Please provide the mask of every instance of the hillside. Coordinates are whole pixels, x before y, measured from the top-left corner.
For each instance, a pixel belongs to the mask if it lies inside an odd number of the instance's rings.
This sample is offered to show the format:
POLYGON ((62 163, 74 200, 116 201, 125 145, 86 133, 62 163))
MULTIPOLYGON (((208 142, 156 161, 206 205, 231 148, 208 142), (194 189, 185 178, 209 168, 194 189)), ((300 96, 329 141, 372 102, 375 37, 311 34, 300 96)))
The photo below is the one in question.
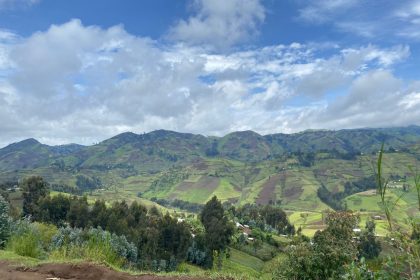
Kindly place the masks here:
POLYGON ((50 146, 42 144, 34 139, 28 139, 0 149, 0 170, 4 172, 25 169, 31 169, 56 165, 64 161, 64 169, 101 169, 105 170, 114 169, 128 169, 132 167, 139 171, 159 171, 174 165, 185 165, 204 158, 220 158, 252 163, 274 158, 290 153, 331 152, 344 155, 348 154, 371 153, 378 150, 383 141, 386 149, 392 149, 410 151, 410 146, 418 144, 420 136, 420 126, 411 126, 401 128, 367 129, 340 130, 336 131, 320 130, 306 131, 293 134, 273 134, 263 136, 251 131, 235 132, 222 137, 207 137, 200 135, 161 130, 139 135, 129 132, 118 135, 92 146, 83 146, 74 144, 57 146, 50 146))
MULTIPOLYGON (((420 159, 420 127, 413 126, 404 128, 344 130, 338 131, 309 131, 293 134, 276 134, 263 136, 251 131, 235 132, 222 137, 212 137, 161 130, 145 134, 123 133, 92 146, 73 145, 49 146, 32 139, 12 144, 0 150, 0 184, 0 191, 5 192, 12 205, 19 209, 23 200, 21 191, 12 187, 19 181, 31 175, 39 175, 45 178, 52 188, 51 197, 63 200, 75 201, 80 204, 84 201, 87 213, 75 217, 97 217, 91 213, 99 201, 104 200, 102 209, 128 210, 139 201, 150 215, 156 205, 161 212, 171 213, 175 221, 186 220, 191 230, 196 230, 198 213, 214 195, 231 210, 230 204, 234 205, 235 219, 252 227, 251 238, 241 242, 242 231, 237 228, 229 252, 229 258, 224 259, 222 274, 214 270, 210 272, 187 262, 180 264, 176 277, 204 277, 216 275, 229 275, 233 279, 272 279, 272 274, 288 255, 285 249, 292 239, 281 232, 262 233, 250 217, 240 215, 240 209, 246 213, 253 207, 282 209, 284 217, 294 230, 312 238, 318 230, 326 230, 325 216, 332 210, 352 209, 360 219, 358 227, 364 228, 366 221, 375 217, 377 237, 384 238, 390 232, 378 196, 375 192, 376 185, 373 170, 382 141, 386 140, 383 169, 390 182, 387 198, 398 202, 393 209, 393 219, 402 231, 409 231, 408 218, 418 217, 417 195, 409 166, 418 166, 420 159), (59 193, 85 194, 87 199, 67 195, 59 197, 59 193), (253 238, 260 238, 261 242, 255 242, 253 238)), ((6 251, 0 251, 0 260, 5 259, 0 274, 9 277, 29 277, 72 277, 77 273, 83 276, 86 271, 68 270, 69 265, 47 264, 51 260, 71 260, 74 256, 67 256, 54 252, 38 266, 24 271, 9 269, 9 259, 20 258, 10 251, 17 251, 11 244, 6 251)), ((131 276, 112 271, 90 263, 88 268, 103 275, 132 279, 159 279, 158 276, 131 276)), ((124 227, 118 224, 112 229, 112 221, 120 221, 131 216, 124 212, 118 219, 109 219, 106 225, 110 231, 117 231, 124 227)), ((39 264, 39 257, 30 261, 39 264)), ((108 217, 116 217, 110 211, 108 217)), ((34 226, 42 228, 42 223, 34 226)))
MULTIPOLYGON (((411 126, 401 128, 359 129, 334 131, 322 130, 308 131, 292 134, 275 134, 263 136, 251 131, 235 132, 222 137, 213 137, 159 130, 144 134, 123 133, 92 146, 71 145, 49 146, 32 139, 12 144, 0 150, 0 182, 15 182, 32 174, 41 175, 59 191, 77 190, 88 191, 92 196, 113 199, 156 201, 167 206, 176 199, 191 205, 204 203, 215 194, 222 200, 237 204, 253 203, 264 204, 278 204, 289 211, 322 211, 333 206, 320 199, 318 191, 323 186, 330 195, 344 191, 346 183, 372 176, 372 163, 381 144, 385 142, 387 173, 397 178, 405 178, 409 173, 408 166, 419 164, 420 126, 411 126)), ((358 208, 354 199, 349 198, 346 205, 354 209, 358 208)))

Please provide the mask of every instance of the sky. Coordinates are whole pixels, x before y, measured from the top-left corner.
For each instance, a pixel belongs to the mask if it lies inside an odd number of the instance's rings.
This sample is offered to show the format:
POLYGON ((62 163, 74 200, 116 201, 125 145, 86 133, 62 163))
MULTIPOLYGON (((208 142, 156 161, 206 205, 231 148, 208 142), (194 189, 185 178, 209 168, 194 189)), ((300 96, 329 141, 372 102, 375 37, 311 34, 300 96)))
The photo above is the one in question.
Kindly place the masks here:
POLYGON ((127 131, 139 133, 162 129, 219 136, 235 131, 252 130, 261 134, 292 133, 309 129, 337 129, 420 125, 420 0, 389 1, 342 0, 116 0, 0 0, 0 146, 31 137, 50 145, 77 143, 89 145, 127 131))

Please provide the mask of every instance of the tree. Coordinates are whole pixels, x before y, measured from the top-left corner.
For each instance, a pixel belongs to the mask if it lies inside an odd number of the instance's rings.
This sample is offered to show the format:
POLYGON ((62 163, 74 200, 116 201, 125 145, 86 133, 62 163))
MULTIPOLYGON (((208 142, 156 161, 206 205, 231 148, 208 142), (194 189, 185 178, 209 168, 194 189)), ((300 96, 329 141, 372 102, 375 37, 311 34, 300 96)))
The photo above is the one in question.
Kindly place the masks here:
POLYGON ((70 199, 70 207, 67 216, 67 220, 72 227, 84 228, 87 226, 89 219, 89 209, 87 199, 88 198, 84 197, 79 198, 75 196, 70 199))
POLYGON ((207 202, 202 211, 200 218, 203 225, 205 229, 205 237, 207 246, 210 251, 215 253, 218 257, 218 264, 219 270, 221 267, 221 262, 223 254, 226 248, 230 242, 234 231, 234 228, 227 218, 224 212, 224 209, 220 201, 219 201, 215 195, 211 200, 207 202))
POLYGON ((177 220, 169 216, 167 213, 159 222, 160 234, 158 244, 161 251, 160 257, 169 261, 171 258, 175 258, 177 261, 182 260, 186 258, 187 251, 190 245, 191 241, 191 235, 187 226, 183 223, 178 223, 177 220))
POLYGON ((367 222, 366 220, 366 225, 365 229, 367 229, 361 233, 359 245, 359 258, 372 259, 378 257, 381 251, 381 246, 380 241, 376 240, 375 233, 375 223, 372 221, 368 220, 367 222))
POLYGON ((5 199, 0 195, 0 247, 1 249, 9 236, 9 217, 8 213, 9 209, 9 206, 5 199))
POLYGON ((70 209, 70 199, 63 195, 59 194, 59 195, 53 197, 49 196, 44 197, 39 200, 39 219, 45 222, 54 224, 58 226, 63 226, 66 221, 68 213, 70 209))
POLYGON ((281 279, 339 279, 345 273, 345 266, 351 264, 357 257, 357 248, 356 243, 352 242, 353 238, 353 229, 358 223, 358 216, 348 212, 333 212, 328 214, 326 219, 327 227, 325 230, 316 232, 312 244, 308 242, 302 242, 296 246, 289 248, 287 260, 285 261, 277 272, 277 276, 281 279))
POLYGON ((102 184, 99 178, 95 177, 92 178, 84 175, 78 175, 76 180, 76 184, 79 189, 83 191, 91 191, 101 186, 102 184))
POLYGON ((274 207, 270 205, 267 205, 263 208, 262 208, 260 212, 262 217, 264 218, 265 223, 269 225, 279 231, 280 233, 285 234, 291 234, 293 230, 291 229, 293 228, 288 221, 286 213, 281 209, 277 207, 274 207))
POLYGON ((106 229, 108 222, 108 216, 109 216, 106 205, 104 200, 96 200, 90 212, 90 222, 93 227, 101 227, 102 229, 106 229))
POLYGON ((38 176, 33 176, 24 180, 22 184, 23 200, 23 216, 32 216, 36 219, 39 219, 40 210, 39 207, 39 199, 46 197, 49 193, 49 189, 47 184, 42 177, 38 176))
MULTIPOLYGON (((127 219, 130 217, 129 208, 125 201, 120 201, 122 202, 114 202, 111 207, 108 211, 108 218, 107 229, 108 231, 116 233, 120 235, 126 234, 128 233, 128 229, 129 227, 127 219)), ((135 225, 131 225, 129 226, 133 226, 135 225)))

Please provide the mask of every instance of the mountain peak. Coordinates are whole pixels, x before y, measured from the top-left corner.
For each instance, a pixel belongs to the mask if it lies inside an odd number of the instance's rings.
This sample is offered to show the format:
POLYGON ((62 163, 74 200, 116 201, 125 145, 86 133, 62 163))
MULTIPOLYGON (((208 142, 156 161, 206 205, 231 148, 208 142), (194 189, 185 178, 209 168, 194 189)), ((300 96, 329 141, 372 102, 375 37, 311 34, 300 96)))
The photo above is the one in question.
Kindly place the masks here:
POLYGON ((20 147, 18 148, 20 148, 33 146, 41 144, 40 142, 33 138, 30 138, 23 140, 19 142, 14 143, 8 146, 20 147))
POLYGON ((231 136, 248 137, 261 137, 263 136, 254 131, 250 130, 246 130, 244 131, 238 131, 230 133, 227 135, 225 136, 231 136))
POLYGON ((104 141, 101 143, 116 143, 123 144, 131 142, 134 142, 138 140, 139 135, 132 132, 123 132, 104 141))

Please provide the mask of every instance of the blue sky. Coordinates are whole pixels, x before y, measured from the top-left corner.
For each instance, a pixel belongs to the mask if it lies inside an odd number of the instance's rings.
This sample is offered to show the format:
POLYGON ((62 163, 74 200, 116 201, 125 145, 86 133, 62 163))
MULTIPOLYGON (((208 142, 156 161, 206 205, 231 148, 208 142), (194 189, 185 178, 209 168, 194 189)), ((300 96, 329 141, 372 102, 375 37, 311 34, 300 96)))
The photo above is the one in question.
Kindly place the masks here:
POLYGON ((125 131, 141 133, 161 128, 210 135, 221 135, 238 130, 253 130, 263 134, 282 132, 288 133, 309 129, 336 129, 362 127, 402 126, 420 123, 420 0, 393 1, 333 0, 152 0, 148 1, 50 0, 0 0, 0 128, 2 132, 0 146, 32 136, 52 145, 73 142, 90 144, 125 131))

